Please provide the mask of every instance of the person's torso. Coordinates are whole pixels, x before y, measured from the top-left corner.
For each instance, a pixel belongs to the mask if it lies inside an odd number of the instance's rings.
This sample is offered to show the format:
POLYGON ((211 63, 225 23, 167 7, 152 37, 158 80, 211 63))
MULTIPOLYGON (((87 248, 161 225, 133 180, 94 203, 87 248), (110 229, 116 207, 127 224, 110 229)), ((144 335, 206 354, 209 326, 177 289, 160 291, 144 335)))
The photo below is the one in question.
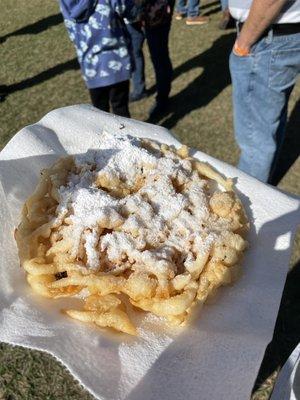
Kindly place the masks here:
POLYGON ((112 5, 112 0, 98 0, 98 1, 93 11, 88 18, 80 22, 76 22, 63 13, 65 24, 68 30, 70 38, 73 42, 76 48, 78 59, 80 63, 85 80, 88 81, 102 79, 98 86, 110 84, 123 78, 128 80, 131 68, 131 59, 129 50, 130 46, 130 41, 126 27, 124 22, 115 8, 118 7, 118 3, 112 5))
MULTIPOLYGON (((284 6, 275 22, 276 23, 300 23, 300 0, 288 0, 284 6)), ((252 2, 252 0, 229 0, 229 7, 231 15, 238 21, 243 22, 247 19, 252 2)))

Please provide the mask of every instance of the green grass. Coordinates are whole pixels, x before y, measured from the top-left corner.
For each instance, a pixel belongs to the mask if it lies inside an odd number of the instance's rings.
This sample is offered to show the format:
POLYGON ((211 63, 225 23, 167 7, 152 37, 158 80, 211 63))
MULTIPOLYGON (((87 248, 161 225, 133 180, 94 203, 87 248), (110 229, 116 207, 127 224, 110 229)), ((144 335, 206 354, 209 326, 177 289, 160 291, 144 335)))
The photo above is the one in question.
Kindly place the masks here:
MULTIPOLYGON (((72 104, 89 102, 88 94, 74 60, 75 54, 64 27, 59 18, 57 2, 50 0, 13 1, 2 0, 0 20, 0 37, 4 40, 0 46, 1 69, 0 74, 0 85, 9 85, 12 91, 0 106, 0 149, 21 127, 35 122, 52 109, 72 104)), ((170 37, 170 48, 175 74, 172 90, 172 111, 161 123, 170 128, 181 141, 234 165, 238 158, 238 149, 234 141, 232 125, 231 88, 228 72, 228 54, 234 39, 233 31, 220 32, 216 26, 220 15, 217 1, 209 2, 204 3, 204 12, 211 15, 210 25, 199 27, 187 27, 183 21, 174 21, 170 37)), ((36 351, 0 344, 0 399, 10 400, 37 399, 93 399, 90 395, 79 386, 62 365, 49 355, 36 351)), ((253 400, 267 400, 271 391, 276 374, 300 334, 300 300, 296 289, 299 284, 299 264, 293 270, 287 284, 276 328, 275 337, 266 354, 253 396, 253 400)), ((279 188, 300 195, 300 163, 299 158, 279 183, 279 188)), ((299 123, 299 102, 297 110, 295 106, 300 97, 300 85, 297 84, 290 101, 291 122, 288 130, 295 133, 299 123)), ((147 110, 155 98, 151 97, 131 106, 132 117, 143 120, 147 119, 147 110)), ((146 48, 146 72, 148 88, 154 86, 154 74, 146 48)), ((295 265, 300 253, 300 239, 298 235, 290 265, 295 265)), ((291 148, 297 144, 292 137, 284 157, 289 158, 291 148)))

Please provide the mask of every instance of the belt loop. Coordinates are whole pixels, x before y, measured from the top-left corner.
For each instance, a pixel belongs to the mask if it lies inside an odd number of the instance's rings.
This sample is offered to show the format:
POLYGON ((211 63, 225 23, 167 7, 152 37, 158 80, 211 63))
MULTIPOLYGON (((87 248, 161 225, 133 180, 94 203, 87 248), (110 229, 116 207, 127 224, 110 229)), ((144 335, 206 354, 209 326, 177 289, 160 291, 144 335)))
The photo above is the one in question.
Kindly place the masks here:
POLYGON ((272 43, 274 34, 273 29, 273 27, 271 27, 269 31, 267 36, 266 41, 268 44, 272 43))

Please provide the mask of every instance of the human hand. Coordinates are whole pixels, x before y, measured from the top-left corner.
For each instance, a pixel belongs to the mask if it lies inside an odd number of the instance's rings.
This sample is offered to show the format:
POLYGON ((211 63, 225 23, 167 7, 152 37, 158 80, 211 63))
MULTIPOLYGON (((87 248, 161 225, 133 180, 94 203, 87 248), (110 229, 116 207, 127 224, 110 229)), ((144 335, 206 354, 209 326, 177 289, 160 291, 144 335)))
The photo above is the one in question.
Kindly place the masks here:
POLYGON ((235 42, 235 43, 233 47, 233 53, 238 56, 242 57, 250 55, 251 46, 246 43, 240 43, 239 37, 235 42))

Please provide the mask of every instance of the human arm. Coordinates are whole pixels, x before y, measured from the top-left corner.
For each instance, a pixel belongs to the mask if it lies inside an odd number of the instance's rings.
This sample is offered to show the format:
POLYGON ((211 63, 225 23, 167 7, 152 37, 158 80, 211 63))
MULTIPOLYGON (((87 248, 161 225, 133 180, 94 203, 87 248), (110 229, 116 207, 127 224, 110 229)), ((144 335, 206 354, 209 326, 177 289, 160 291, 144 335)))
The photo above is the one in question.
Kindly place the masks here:
POLYGON ((287 1, 288 0, 253 0, 248 17, 245 22, 239 35, 235 43, 233 50, 237 55, 249 55, 251 47, 260 37, 276 18, 287 1))

